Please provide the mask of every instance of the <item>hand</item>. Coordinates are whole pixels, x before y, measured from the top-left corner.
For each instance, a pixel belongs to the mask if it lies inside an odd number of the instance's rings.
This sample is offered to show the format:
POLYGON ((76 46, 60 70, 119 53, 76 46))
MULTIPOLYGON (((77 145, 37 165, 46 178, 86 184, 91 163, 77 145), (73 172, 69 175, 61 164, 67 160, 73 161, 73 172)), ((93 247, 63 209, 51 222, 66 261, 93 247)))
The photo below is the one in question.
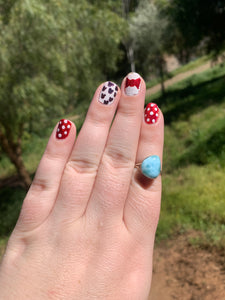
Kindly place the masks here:
POLYGON ((152 180, 146 177, 134 166, 150 155, 158 155, 162 162, 163 140, 163 115, 156 105, 148 105, 144 113, 145 91, 145 81, 135 73, 130 73, 124 80, 120 90, 115 84, 108 82, 99 86, 90 105, 85 121, 75 142, 76 130, 75 125, 68 120, 61 120, 54 129, 40 163, 31 187, 24 201, 18 222, 10 238, 0 269, 0 298, 6 300, 69 299, 147 299, 150 290, 154 239, 160 211, 161 187, 161 175, 152 180))

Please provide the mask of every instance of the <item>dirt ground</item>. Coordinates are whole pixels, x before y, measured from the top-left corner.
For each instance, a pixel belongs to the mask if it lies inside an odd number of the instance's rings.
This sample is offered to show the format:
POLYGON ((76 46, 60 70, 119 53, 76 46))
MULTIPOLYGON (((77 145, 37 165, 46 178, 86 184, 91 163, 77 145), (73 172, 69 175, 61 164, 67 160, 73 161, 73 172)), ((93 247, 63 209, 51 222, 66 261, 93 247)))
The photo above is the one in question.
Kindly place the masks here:
POLYGON ((154 262, 152 286, 150 294, 149 300, 172 300, 176 299, 183 300, 225 300, 225 260, 223 254, 215 251, 211 251, 192 246, 189 242, 192 233, 184 236, 180 236, 169 241, 163 242, 156 246, 154 253, 154 262))
MULTIPOLYGON (((168 80, 164 81, 165 88, 166 88, 172 85, 189 77, 195 74, 198 74, 207 70, 211 68, 212 66, 210 61, 198 67, 193 69, 179 74, 168 80)), ((148 96, 158 92, 161 90, 161 86, 159 83, 151 88, 147 89, 146 94, 148 96)), ((221 62, 221 59, 217 59, 219 60, 214 64, 217 64, 221 62)))

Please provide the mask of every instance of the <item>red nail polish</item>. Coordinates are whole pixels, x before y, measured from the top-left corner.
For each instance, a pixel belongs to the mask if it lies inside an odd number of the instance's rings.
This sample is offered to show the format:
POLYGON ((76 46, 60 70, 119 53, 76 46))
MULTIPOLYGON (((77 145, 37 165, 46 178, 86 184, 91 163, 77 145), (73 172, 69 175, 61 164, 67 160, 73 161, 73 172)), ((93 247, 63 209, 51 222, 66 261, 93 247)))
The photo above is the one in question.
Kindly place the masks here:
POLYGON ((127 75, 125 83, 125 93, 129 96, 133 96, 138 94, 140 90, 141 80, 140 74, 133 72, 127 75))
POLYGON ((145 116, 144 114, 145 119, 145 122, 148 124, 154 124, 158 121, 159 115, 159 110, 158 106, 154 103, 150 103, 146 106, 145 111, 145 116))
POLYGON ((65 119, 61 119, 59 122, 58 127, 56 133, 56 138, 59 139, 64 139, 68 136, 71 129, 72 124, 69 120, 65 119))

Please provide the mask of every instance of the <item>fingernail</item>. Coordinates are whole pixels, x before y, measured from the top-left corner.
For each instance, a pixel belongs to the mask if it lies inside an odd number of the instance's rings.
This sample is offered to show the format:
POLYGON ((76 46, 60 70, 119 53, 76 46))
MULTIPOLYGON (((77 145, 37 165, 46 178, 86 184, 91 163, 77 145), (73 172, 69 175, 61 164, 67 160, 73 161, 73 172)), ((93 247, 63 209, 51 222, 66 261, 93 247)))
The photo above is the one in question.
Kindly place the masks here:
POLYGON ((158 106, 154 103, 151 103, 147 104, 147 105, 145 109, 145 113, 144 118, 145 116, 145 122, 148 124, 154 124, 158 121, 159 115, 159 110, 158 106))
POLYGON ((110 81, 108 81, 103 85, 102 90, 99 97, 99 102, 105 105, 111 105, 113 102, 117 94, 118 90, 118 86, 114 83, 110 81))
POLYGON ((69 120, 65 119, 61 119, 59 122, 58 127, 56 133, 56 138, 59 139, 64 139, 68 136, 71 129, 72 124, 69 120))
POLYGON ((139 74, 134 72, 127 74, 125 85, 125 91, 126 95, 130 96, 137 95, 139 93, 141 82, 141 78, 139 74))

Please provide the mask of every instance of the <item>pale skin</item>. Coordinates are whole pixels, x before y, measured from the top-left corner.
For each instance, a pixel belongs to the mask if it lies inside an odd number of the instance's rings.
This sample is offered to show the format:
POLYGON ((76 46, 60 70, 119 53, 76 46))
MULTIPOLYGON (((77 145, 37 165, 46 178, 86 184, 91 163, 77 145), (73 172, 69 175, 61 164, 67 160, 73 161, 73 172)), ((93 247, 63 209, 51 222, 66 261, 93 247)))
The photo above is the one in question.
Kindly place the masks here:
POLYGON ((151 283, 154 240, 160 212, 161 188, 161 175, 152 180, 147 178, 134 166, 150 155, 158 155, 162 162, 164 126, 163 116, 160 110, 158 121, 154 124, 147 124, 144 119, 145 84, 142 78, 139 94, 129 97, 125 93, 125 79, 114 101, 110 106, 99 103, 98 98, 103 85, 98 87, 91 103, 83 126, 77 138, 75 125, 73 123, 68 137, 62 140, 56 138, 57 124, 53 131, 36 173, 35 178, 24 201, 19 219, 10 239, 0 267, 0 298, 5 300, 86 299, 122 299, 135 300, 148 299, 151 283))

